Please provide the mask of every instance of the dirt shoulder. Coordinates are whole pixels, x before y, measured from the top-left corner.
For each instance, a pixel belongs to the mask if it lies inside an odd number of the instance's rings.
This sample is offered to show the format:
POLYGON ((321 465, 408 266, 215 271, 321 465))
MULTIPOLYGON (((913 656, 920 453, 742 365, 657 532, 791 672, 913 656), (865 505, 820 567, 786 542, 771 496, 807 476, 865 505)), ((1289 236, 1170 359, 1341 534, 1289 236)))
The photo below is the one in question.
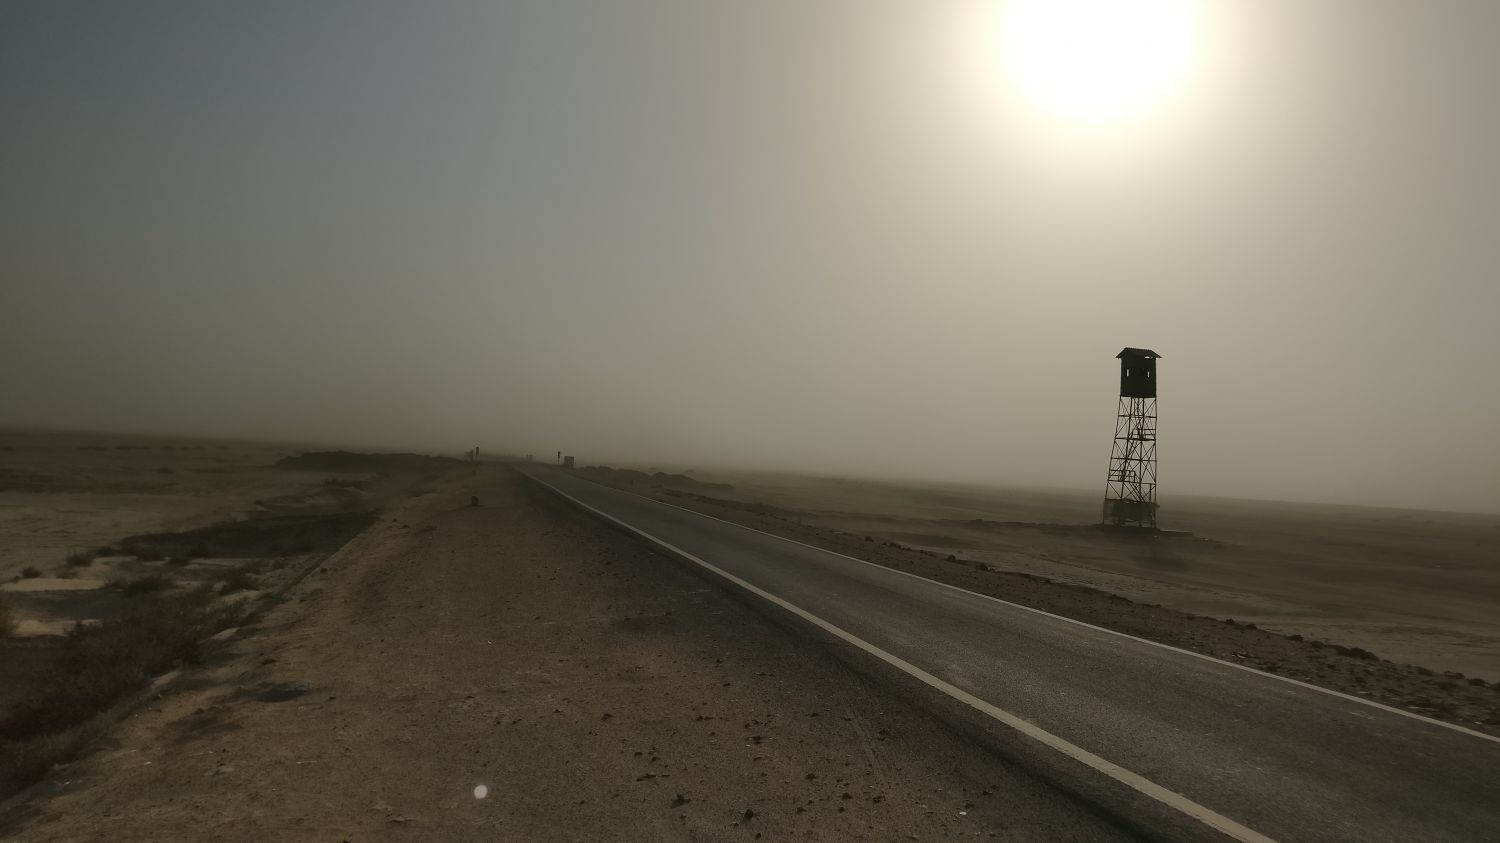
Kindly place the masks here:
POLYGON ((394 508, 294 588, 254 630, 242 630, 206 668, 184 673, 123 722, 108 745, 54 773, 30 799, 0 816, 0 834, 26 840, 529 839, 921 839, 985 836, 1013 839, 1123 839, 1131 835, 1121 820, 1061 791, 899 692, 821 640, 635 541, 594 521, 513 472, 487 469, 443 484, 394 508))
POLYGON ((1388 661, 1360 648, 1274 633, 1247 623, 1203 617, 1152 604, 1134 602, 1115 594, 1074 584, 1056 582, 1040 576, 995 570, 984 563, 804 523, 799 512, 644 483, 614 483, 610 485, 760 530, 1037 609, 1358 696, 1500 736, 1500 684, 1388 661))

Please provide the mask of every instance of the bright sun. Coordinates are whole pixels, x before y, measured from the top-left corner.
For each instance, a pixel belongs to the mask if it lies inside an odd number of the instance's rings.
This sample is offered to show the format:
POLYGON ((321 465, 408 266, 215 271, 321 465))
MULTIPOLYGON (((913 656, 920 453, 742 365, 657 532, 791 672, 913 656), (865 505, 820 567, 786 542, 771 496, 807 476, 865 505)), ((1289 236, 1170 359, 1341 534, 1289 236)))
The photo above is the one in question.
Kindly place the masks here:
POLYGON ((1008 0, 1002 20, 1002 45, 1005 70, 1028 99, 1047 111, 1067 119, 1093 123, 1112 122, 1136 116, 1167 98, 1183 81, 1193 58, 1196 22, 1194 0, 1008 0))

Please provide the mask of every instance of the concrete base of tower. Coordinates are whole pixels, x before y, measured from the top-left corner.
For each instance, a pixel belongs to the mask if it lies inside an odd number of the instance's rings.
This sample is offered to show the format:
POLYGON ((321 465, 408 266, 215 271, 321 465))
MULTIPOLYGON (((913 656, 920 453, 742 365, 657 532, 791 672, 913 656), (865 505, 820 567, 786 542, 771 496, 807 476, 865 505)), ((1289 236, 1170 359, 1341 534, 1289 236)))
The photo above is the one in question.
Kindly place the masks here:
POLYGON ((1153 501, 1105 498, 1102 523, 1114 526, 1156 529, 1159 505, 1153 501))

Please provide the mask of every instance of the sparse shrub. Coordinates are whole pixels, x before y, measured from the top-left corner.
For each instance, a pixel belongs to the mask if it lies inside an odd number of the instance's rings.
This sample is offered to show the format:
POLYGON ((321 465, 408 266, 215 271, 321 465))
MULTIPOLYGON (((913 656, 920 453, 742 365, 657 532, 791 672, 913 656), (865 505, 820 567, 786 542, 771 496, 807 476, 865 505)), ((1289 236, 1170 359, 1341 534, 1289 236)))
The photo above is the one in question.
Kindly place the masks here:
POLYGON ((16 624, 8 599, 5 594, 0 593, 0 638, 4 638, 9 636, 14 631, 16 624))
POLYGON ((124 617, 95 625, 74 627, 54 663, 0 723, 0 738, 14 740, 59 733, 79 725, 109 706, 123 695, 144 686, 151 678, 176 665, 201 662, 200 640, 237 621, 238 615, 190 600, 153 596, 133 606, 124 617))
POLYGON ((140 561, 161 561, 164 557, 162 551, 155 546, 139 542, 127 542, 120 545, 119 552, 123 555, 131 556, 140 561))
POLYGON ((952 563, 956 563, 959 561, 955 555, 950 553, 945 557, 945 561, 952 563))
POLYGON ((54 765, 72 757, 90 741, 97 729, 75 728, 56 734, 44 735, 22 740, 0 740, 0 796, 9 795, 41 780, 54 765))
POLYGON ((200 609, 209 605, 217 596, 217 590, 212 582, 201 582, 175 596, 186 604, 200 609))
POLYGON ((34 566, 28 566, 22 570, 20 574, 22 578, 37 578, 42 576, 43 572, 38 568, 34 566))
POLYGON ((167 558, 167 563, 171 565, 180 567, 188 565, 193 561, 191 557, 183 555, 175 555, 167 558))
POLYGON ((258 578, 249 571, 241 569, 234 569, 224 574, 220 579, 222 593, 229 594, 247 590, 253 590, 259 586, 258 578))
POLYGON ((1357 647, 1351 647, 1335 645, 1333 649, 1339 654, 1347 657, 1368 660, 1376 660, 1379 658, 1375 654, 1370 651, 1357 647))
POLYGON ((177 584, 171 579, 160 574, 147 574, 131 578, 117 578, 110 581, 107 586, 131 596, 169 590, 177 584))
POLYGON ((84 551, 79 551, 69 554, 66 558, 67 564, 74 567, 86 567, 92 564, 96 558, 95 553, 84 551))

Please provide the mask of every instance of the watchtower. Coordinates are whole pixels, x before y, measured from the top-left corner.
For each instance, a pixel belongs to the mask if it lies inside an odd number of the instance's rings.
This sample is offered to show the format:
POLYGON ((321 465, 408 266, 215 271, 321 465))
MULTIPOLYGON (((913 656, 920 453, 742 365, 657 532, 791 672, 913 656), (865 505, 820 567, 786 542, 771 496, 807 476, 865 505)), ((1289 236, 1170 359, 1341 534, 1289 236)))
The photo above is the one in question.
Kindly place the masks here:
POLYGON ((1160 355, 1149 349, 1126 347, 1117 356, 1121 365, 1117 420, 1103 508, 1103 523, 1116 526, 1155 529, 1157 525, 1156 483, 1157 399, 1156 363, 1160 355))

